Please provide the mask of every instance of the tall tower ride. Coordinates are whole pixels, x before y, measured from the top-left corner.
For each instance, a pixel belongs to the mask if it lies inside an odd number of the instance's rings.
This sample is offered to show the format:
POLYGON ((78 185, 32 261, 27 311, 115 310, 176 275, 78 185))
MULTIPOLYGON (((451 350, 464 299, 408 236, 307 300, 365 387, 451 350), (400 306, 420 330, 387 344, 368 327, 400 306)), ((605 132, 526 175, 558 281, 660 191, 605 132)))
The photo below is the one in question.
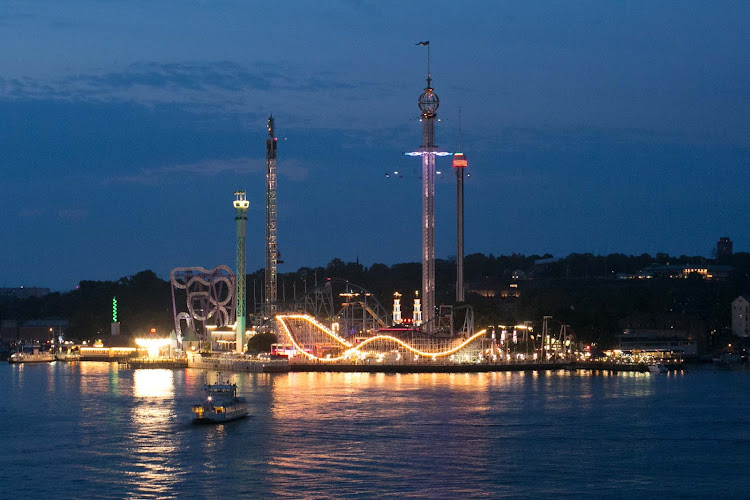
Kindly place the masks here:
POLYGON ((236 352, 240 353, 244 353, 244 342, 246 327, 246 274, 245 270, 246 258, 246 231, 247 211, 250 203, 247 200, 245 191, 236 191, 233 205, 235 209, 236 233, 236 317, 235 325, 236 345, 236 352))
MULTIPOLYGON (((453 158, 453 167, 455 170, 457 178, 457 253, 456 258, 457 268, 456 291, 456 302, 465 302, 463 269, 464 243, 464 170, 468 165, 465 155, 460 152, 455 152, 453 158)), ((459 134, 458 149, 461 150, 461 111, 459 107, 459 134)))
POLYGON ((418 100, 418 105, 421 112, 421 120, 423 127, 423 134, 422 145, 417 151, 405 154, 412 156, 422 156, 422 287, 421 310, 427 333, 431 333, 435 328, 434 321, 429 321, 435 317, 435 297, 434 216, 435 176, 435 156, 447 156, 451 153, 439 152, 434 142, 434 123, 437 116, 436 111, 439 106, 439 99, 431 85, 429 41, 417 43, 428 48, 427 85, 418 100))
POLYGON ((277 235, 277 184, 276 161, 277 139, 274 135, 274 120, 271 114, 268 119, 268 137, 266 141, 266 158, 267 162, 266 189, 266 244, 265 275, 264 316, 273 318, 277 310, 277 270, 278 258, 277 235))

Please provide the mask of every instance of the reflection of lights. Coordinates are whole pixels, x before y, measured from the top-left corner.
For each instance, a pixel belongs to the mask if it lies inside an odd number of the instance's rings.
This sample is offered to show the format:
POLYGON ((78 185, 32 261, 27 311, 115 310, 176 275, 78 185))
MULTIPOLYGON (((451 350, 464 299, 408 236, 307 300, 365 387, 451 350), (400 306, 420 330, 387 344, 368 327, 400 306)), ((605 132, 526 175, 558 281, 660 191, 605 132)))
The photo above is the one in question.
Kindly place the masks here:
POLYGON ((158 357, 160 349, 164 347, 169 346, 171 341, 169 338, 138 338, 134 340, 137 346, 147 349, 149 357, 153 358, 158 357))
POLYGON ((173 395, 173 374, 172 370, 162 369, 139 369, 134 371, 134 395, 137 397, 151 397, 164 398, 173 395))
POLYGON ((174 485, 178 482, 179 471, 175 466, 175 462, 171 457, 175 456, 176 448, 173 436, 163 430, 169 428, 174 418, 174 401, 173 372, 169 370, 155 369, 133 371, 134 393, 137 398, 148 398, 138 401, 132 410, 131 416, 132 428, 127 437, 133 477, 130 481, 129 492, 125 496, 140 498, 150 497, 163 498, 174 496, 174 485))

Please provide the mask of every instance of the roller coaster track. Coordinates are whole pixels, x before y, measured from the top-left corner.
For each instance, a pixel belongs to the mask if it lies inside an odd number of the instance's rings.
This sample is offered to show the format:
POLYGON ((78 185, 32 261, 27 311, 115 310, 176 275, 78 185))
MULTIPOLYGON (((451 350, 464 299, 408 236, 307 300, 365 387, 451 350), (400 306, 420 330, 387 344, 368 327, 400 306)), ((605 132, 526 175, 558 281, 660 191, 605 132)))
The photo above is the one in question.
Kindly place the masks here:
POLYGON ((403 340, 389 335, 375 335, 364 340, 357 345, 353 345, 331 331, 308 315, 277 315, 276 319, 286 337, 298 352, 309 359, 324 362, 338 362, 350 359, 357 355, 367 352, 364 348, 377 343, 386 342, 404 349, 418 356, 435 359, 452 355, 486 335, 486 330, 481 330, 458 344, 442 350, 427 351, 414 347, 403 340), (345 349, 344 353, 334 357, 328 356, 324 357, 308 352, 305 348, 305 342, 300 341, 294 333, 298 330, 292 325, 293 321, 306 323, 319 331, 325 336, 338 343, 340 348, 345 349))

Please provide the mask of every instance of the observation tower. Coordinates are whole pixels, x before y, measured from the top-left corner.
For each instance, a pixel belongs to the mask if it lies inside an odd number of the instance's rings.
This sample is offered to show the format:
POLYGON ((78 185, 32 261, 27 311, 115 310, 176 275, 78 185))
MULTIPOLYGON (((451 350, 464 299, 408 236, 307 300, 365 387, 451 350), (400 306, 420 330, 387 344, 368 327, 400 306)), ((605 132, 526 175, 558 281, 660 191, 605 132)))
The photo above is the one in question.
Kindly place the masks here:
POLYGON ((244 340, 246 328, 246 274, 245 270, 246 258, 246 231, 247 211, 249 207, 245 191, 236 191, 233 205, 235 209, 236 233, 236 317, 235 325, 236 345, 236 352, 240 353, 244 353, 244 340))
POLYGON ((423 320, 426 332, 431 334, 435 329, 435 324, 432 320, 435 316, 435 258, 434 253, 435 241, 434 236, 435 160, 435 156, 450 156, 448 152, 439 152, 434 140, 434 123, 437 116, 436 112, 439 106, 439 99, 431 85, 430 60, 430 52, 429 41, 417 43, 428 48, 428 58, 426 86, 418 101, 423 129, 421 147, 416 151, 405 154, 409 156, 422 156, 422 294, 421 299, 423 320))
POLYGON ((267 318, 273 318, 277 310, 277 265, 279 261, 278 257, 277 236, 277 184, 276 161, 277 139, 274 135, 274 119, 270 114, 267 125, 268 135, 266 142, 267 173, 266 178, 266 241, 265 276, 265 287, 263 315, 267 318))

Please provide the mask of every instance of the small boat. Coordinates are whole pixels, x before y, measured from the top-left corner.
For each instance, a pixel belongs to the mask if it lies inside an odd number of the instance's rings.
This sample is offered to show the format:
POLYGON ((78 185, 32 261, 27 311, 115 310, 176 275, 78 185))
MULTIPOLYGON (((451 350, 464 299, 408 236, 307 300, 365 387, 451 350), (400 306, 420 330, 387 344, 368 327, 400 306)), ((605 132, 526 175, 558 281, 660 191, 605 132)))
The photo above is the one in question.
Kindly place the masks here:
POLYGON ((222 423, 248 416, 248 408, 245 398, 237 396, 237 385, 227 382, 223 384, 208 384, 204 385, 203 389, 207 396, 205 401, 201 404, 192 406, 193 420, 194 423, 222 423))
POLYGON ((39 352, 38 349, 34 349, 31 353, 25 352, 18 352, 11 354, 9 359, 9 363, 29 363, 50 362, 55 360, 54 355, 49 352, 39 352))
POLYGON ((668 371, 667 367, 661 363, 653 363, 648 365, 648 369, 650 373, 667 373, 668 371))

